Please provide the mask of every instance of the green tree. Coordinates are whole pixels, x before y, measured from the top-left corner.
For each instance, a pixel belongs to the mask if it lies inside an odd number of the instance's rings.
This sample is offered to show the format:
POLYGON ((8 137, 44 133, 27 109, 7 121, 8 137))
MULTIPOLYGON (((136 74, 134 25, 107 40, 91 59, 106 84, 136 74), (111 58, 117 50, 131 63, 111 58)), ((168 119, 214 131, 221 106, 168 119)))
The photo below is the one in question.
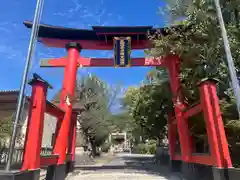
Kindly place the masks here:
MULTIPOLYGON (((154 56, 165 56, 171 54, 178 54, 182 60, 181 67, 181 75, 182 91, 190 104, 199 101, 199 96, 198 89, 196 85, 202 78, 215 78, 220 80, 217 86, 221 107, 230 145, 232 152, 237 141, 239 142, 240 138, 234 135, 234 133, 239 131, 239 124, 237 111, 230 81, 224 48, 215 8, 215 6, 212 0, 167 0, 168 4, 167 9, 165 9, 165 13, 171 17, 169 23, 171 27, 165 29, 165 35, 159 32, 149 36, 153 43, 153 48, 148 51, 149 55, 154 56)), ((239 49, 240 41, 240 33, 239 24, 240 6, 238 0, 220 0, 221 5, 232 52, 237 74, 240 75, 240 53, 239 49)), ((198 123, 204 122, 202 121, 197 121, 198 124, 194 124, 197 129, 193 131, 203 132, 198 128, 204 127, 198 123)))
MULTIPOLYGON (((166 56, 172 54, 178 54, 181 59, 181 71, 180 75, 182 87, 182 92, 189 104, 195 103, 199 100, 199 96, 197 84, 202 78, 215 78, 220 80, 217 86, 219 97, 227 132, 230 142, 239 141, 239 137, 233 137, 235 132, 239 132, 239 126, 236 108, 231 86, 229 79, 228 71, 223 43, 213 1, 207 0, 168 0, 168 5, 164 12, 170 17, 168 23, 172 27, 165 28, 164 31, 159 31, 155 34, 150 35, 149 37, 154 47, 145 52, 150 56, 166 56)), ((141 127, 144 127, 144 133, 153 136, 158 132, 154 130, 154 125, 160 123, 159 118, 152 117, 158 115, 162 121, 158 127, 162 127, 166 122, 167 113, 172 110, 171 99, 171 94, 165 92, 170 92, 168 83, 165 81, 167 76, 162 77, 164 71, 158 69, 151 72, 144 82, 144 85, 140 88, 133 88, 129 89, 125 96, 124 101, 132 116, 141 127), (155 76, 150 76, 152 72, 155 76)), ((232 51, 236 68, 237 74, 240 74, 240 53, 239 48, 240 42, 239 19, 239 13, 240 7, 237 0, 230 1, 222 0, 221 4, 224 14, 224 18, 228 32, 232 51)), ((205 140, 206 136, 203 129, 204 125, 201 116, 195 116, 191 129, 192 133, 197 135, 205 140)), ((234 147, 234 143, 230 144, 234 147)))
MULTIPOLYGON (((109 116, 111 116, 111 113, 110 109, 115 102, 116 96, 119 90, 119 87, 114 88, 110 87, 104 82, 94 75, 90 74, 86 76, 82 76, 81 78, 77 79, 74 98, 73 103, 73 107, 77 109, 81 109, 83 110, 79 116, 78 121, 80 125, 80 134, 81 140, 80 145, 86 146, 90 145, 94 155, 96 155, 96 147, 98 147, 104 143, 109 134, 110 130, 108 122, 109 116)), ((61 91, 59 91, 53 99, 54 104, 59 104, 61 91)))
POLYGON ((133 118, 126 112, 120 112, 122 113, 114 114, 110 115, 108 118, 108 124, 112 132, 123 132, 123 131, 127 132, 131 132, 133 124, 131 123, 134 122, 130 119, 133 118))
POLYGON ((84 104, 85 110, 81 114, 78 120, 80 124, 81 129, 87 139, 90 143, 94 154, 96 154, 96 148, 103 144, 108 136, 110 131, 109 124, 108 120, 111 115, 110 108, 114 103, 118 89, 109 88, 106 83, 100 80, 97 76, 89 75, 82 78, 78 80, 77 85, 76 102, 80 102, 80 103, 84 104))
POLYGON ((133 118, 135 122, 139 126, 143 136, 146 140, 147 138, 152 139, 162 139, 166 132, 167 117, 168 111, 172 108, 170 88, 169 85, 167 72, 164 70, 151 70, 143 82, 142 86, 138 88, 129 88, 124 97, 123 102, 125 106, 129 111, 133 118))
MULTIPOLYGON (((177 0, 168 0, 170 9, 169 12, 176 20, 180 15, 185 17, 183 21, 179 21, 175 24, 181 24, 164 30, 169 34, 165 36, 161 32, 149 37, 153 40, 154 48, 150 49, 149 54, 155 56, 165 56, 169 54, 179 54, 182 60, 181 67, 181 77, 184 95, 187 97, 189 102, 194 102, 199 99, 198 92, 196 85, 200 80, 207 77, 219 79, 221 81, 218 85, 218 94, 221 99, 225 99, 230 102, 232 98, 232 90, 229 83, 229 78, 228 71, 223 43, 219 27, 213 2, 208 0, 202 0, 184 1, 187 3, 182 5, 183 7, 179 13, 174 10, 176 10, 175 6, 180 6, 177 0)), ((239 14, 239 5, 235 5, 237 1, 233 0, 234 1, 221 1, 225 17, 226 20, 228 16, 231 16, 231 21, 226 21, 226 25, 228 32, 235 64, 237 68, 237 74, 239 74, 240 64, 240 53, 239 49, 240 41, 240 32, 238 26, 239 25, 238 21, 232 19, 238 19, 238 17, 232 10, 233 7, 239 14)), ((235 112, 233 112, 233 118, 234 117, 235 112)))
MULTIPOLYGON (((150 50, 150 54, 156 56, 172 54, 179 54, 182 60, 182 71, 181 76, 185 89, 189 89, 192 91, 185 91, 187 97, 191 100, 195 101, 198 97, 194 95, 196 91, 196 83, 203 78, 208 77, 214 77, 220 80, 219 89, 219 95, 226 98, 230 96, 231 92, 229 88, 229 81, 228 70, 220 31, 213 2, 208 0, 195 0, 184 1, 181 7, 183 7, 180 12, 177 12, 175 7, 179 6, 178 0, 168 0, 170 8, 170 13, 174 18, 184 16, 185 17, 183 21, 179 21, 176 23, 181 25, 165 29, 169 35, 165 36, 160 33, 152 37, 154 44, 154 48, 150 50)), ((239 52, 240 34, 238 24, 233 21, 227 22, 227 29, 229 33, 229 36, 234 59, 237 67, 237 74, 239 74, 239 66, 240 50, 239 52)), ((223 9, 224 12, 231 11, 230 16, 232 13, 231 8, 237 2, 234 0, 226 4, 232 4, 223 9)), ((224 15, 225 19, 228 15, 224 15)), ((222 4, 227 1, 222 1, 222 4)), ((234 19, 233 15, 231 19, 234 19)), ((235 7, 239 7, 239 5, 235 7)))
POLYGON ((3 139, 7 138, 11 136, 12 128, 12 117, 10 116, 11 117, 6 117, 0 120, 0 138, 3 139))

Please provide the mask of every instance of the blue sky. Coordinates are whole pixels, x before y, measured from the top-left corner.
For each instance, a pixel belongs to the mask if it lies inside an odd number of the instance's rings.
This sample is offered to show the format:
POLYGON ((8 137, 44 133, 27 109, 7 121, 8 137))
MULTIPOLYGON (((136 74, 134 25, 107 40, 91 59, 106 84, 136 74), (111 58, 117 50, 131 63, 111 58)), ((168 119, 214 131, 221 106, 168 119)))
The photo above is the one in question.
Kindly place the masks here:
MULTIPOLYGON (((47 24, 69 27, 76 28, 86 28, 88 29, 95 25, 117 26, 126 25, 130 26, 145 25, 152 25, 158 27, 164 26, 164 18, 158 14, 158 8, 165 5, 164 0, 152 0, 148 1, 138 0, 123 0, 119 1, 107 0, 45 0, 44 8, 41 22, 47 24)), ((0 86, 0 90, 19 89, 29 42, 30 31, 24 27, 22 22, 25 20, 32 20, 36 1, 32 0, 13 0, 9 1, 1 1, 0 28, 0 63, 1 67, 0 86)), ((139 84, 146 74, 149 69, 147 68, 126 68, 122 69, 112 68, 83 68, 78 70, 78 76, 80 76, 90 72, 95 74, 105 81, 110 84, 120 84, 125 88, 129 86, 139 84)), ((51 85, 55 88, 49 92, 50 99, 59 88, 60 90, 63 77, 63 69, 51 68, 39 68, 39 59, 44 58, 65 56, 66 54, 65 49, 48 48, 38 43, 31 68, 31 73, 36 72, 40 74, 44 79, 48 80, 51 85)), ((112 57, 112 51, 83 51, 81 55, 96 57, 112 57)), ((133 56, 144 56, 143 52, 133 52, 133 56)))

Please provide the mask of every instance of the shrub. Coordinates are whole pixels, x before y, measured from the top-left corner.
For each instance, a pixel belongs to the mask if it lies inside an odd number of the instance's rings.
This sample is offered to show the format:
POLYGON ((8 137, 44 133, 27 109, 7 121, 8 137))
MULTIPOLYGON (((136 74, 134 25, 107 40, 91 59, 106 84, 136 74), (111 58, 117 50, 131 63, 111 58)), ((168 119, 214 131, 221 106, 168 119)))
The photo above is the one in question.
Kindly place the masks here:
POLYGON ((143 154, 147 154, 148 152, 146 144, 140 143, 142 144, 139 144, 133 147, 133 151, 134 153, 143 154))
POLYGON ((156 154, 156 141, 152 140, 151 140, 146 143, 142 143, 134 146, 132 151, 135 153, 144 154, 156 154))
POLYGON ((110 143, 106 143, 102 145, 101 148, 102 152, 108 152, 111 146, 111 144, 110 143))
POLYGON ((151 154, 156 154, 156 145, 148 145, 147 150, 148 148, 148 153, 151 154))
POLYGON ((147 143, 147 145, 156 145, 157 141, 156 143, 156 140, 149 140, 147 143))

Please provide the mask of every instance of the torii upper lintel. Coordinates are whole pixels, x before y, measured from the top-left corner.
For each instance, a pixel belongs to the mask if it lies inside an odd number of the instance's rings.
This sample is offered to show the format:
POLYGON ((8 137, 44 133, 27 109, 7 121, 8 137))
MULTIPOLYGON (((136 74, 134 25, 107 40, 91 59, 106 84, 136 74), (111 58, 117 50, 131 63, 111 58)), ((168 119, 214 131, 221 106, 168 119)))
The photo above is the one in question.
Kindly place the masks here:
MULTIPOLYGON (((53 26, 44 24, 40 24, 39 27, 38 40, 45 45, 50 47, 65 48, 65 45, 71 42, 76 42, 82 45, 82 49, 95 50, 113 50, 113 37, 131 37, 131 49, 146 49, 150 47, 150 44, 147 35, 149 33, 155 33, 157 30, 151 26, 131 26, 117 27, 93 26, 92 29, 82 29, 68 28, 57 26, 53 26)), ((33 23, 29 21, 25 21, 24 24, 27 28, 31 28, 33 23)), ((167 34, 164 28, 160 29, 162 34, 167 34)))

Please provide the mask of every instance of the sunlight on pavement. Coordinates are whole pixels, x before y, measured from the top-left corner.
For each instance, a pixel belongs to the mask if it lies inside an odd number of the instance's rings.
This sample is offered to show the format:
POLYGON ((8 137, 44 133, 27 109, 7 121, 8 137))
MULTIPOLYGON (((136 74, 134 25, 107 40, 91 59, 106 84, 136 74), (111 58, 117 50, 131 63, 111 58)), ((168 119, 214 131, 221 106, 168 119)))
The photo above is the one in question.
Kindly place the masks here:
POLYGON ((75 176, 70 177, 66 180, 90 180, 88 179, 95 180, 120 180, 118 179, 125 180, 125 179, 132 180, 181 180, 179 179, 174 177, 172 178, 167 178, 162 176, 149 174, 135 173, 122 173, 116 172, 108 173, 104 172, 100 173, 92 172, 88 174, 81 174, 81 173, 75 176))
POLYGON ((101 166, 91 166, 80 169, 78 169, 70 175, 68 176, 67 180, 123 180, 127 179, 130 180, 178 180, 182 179, 175 174, 168 171, 168 168, 159 165, 154 163, 154 157, 151 155, 133 154, 123 153, 119 153, 114 156, 106 156, 101 160, 105 159, 106 163, 101 166))

